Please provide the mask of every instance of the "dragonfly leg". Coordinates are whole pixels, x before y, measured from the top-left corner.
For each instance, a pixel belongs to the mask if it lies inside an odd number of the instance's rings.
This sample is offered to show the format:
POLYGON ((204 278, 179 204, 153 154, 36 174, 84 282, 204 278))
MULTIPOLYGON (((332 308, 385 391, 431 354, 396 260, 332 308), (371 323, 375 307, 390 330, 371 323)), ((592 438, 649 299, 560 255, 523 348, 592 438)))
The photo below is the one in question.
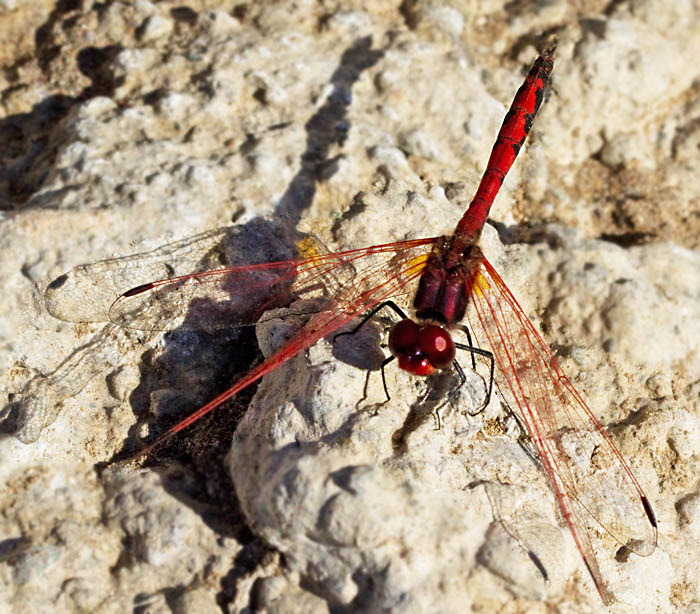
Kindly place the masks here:
MULTIPOLYGON (((465 334, 467 338, 469 348, 473 348, 474 346, 471 335, 469 329, 465 326, 460 325, 460 326, 456 327, 465 334)), ((475 353, 471 353, 472 367, 473 370, 476 370, 475 353)))
MULTIPOLYGON (((333 337, 334 344, 338 337, 346 335, 354 335, 373 317, 384 308, 388 308, 392 310, 402 319, 407 319, 405 312, 392 301, 388 300, 379 304, 371 310, 363 317, 361 322, 356 326, 352 330, 338 333, 333 337)), ((383 360, 381 366, 382 382, 386 397, 385 403, 391 400, 386 381, 385 374, 385 366, 395 359, 393 355, 383 360)))
MULTIPOLYGON (((453 367, 457 373, 460 380, 460 382, 454 390, 458 390, 466 381, 466 376, 463 369, 456 359, 452 363, 453 367)), ((461 349, 463 348, 458 348, 461 349)))
POLYGON ((436 408, 432 413, 433 416, 435 421, 435 426, 434 430, 436 431, 440 431, 441 429, 441 419, 439 411, 440 408, 436 408))
MULTIPOLYGON (((493 387, 494 375, 494 358, 491 352, 474 346, 469 331, 466 327, 460 326, 459 329, 467 335, 468 344, 455 343, 455 347, 461 350, 470 352, 473 369, 476 370, 476 365, 475 356, 479 355, 489 360, 489 382, 487 388, 485 400, 476 412, 469 415, 476 415, 480 413, 485 409, 489 402, 491 397, 493 387)), ((459 376, 461 381, 458 387, 462 385, 466 380, 463 370, 456 360, 452 362, 459 376)))
POLYGON ((385 366, 391 362, 395 358, 393 355, 388 357, 382 362, 381 367, 382 382, 386 397, 385 403, 390 401, 391 399, 387 386, 385 376, 385 366))
POLYGON ((408 318, 401 308, 392 301, 388 300, 381 303, 368 312, 363 318, 361 322, 355 327, 352 330, 339 333, 333 336, 333 342, 335 342, 337 338, 346 335, 354 335, 375 315, 384 308, 390 308, 402 319, 408 318))

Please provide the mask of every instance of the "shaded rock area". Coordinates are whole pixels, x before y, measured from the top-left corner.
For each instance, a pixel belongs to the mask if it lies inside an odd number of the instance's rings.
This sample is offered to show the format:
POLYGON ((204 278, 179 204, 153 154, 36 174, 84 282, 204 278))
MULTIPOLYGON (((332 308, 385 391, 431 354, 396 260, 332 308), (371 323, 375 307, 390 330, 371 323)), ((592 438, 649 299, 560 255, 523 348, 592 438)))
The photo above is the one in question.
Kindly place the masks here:
MULTIPOLYGON (((327 612, 693 612, 699 609, 700 299, 700 15, 692 3, 636 2, 291 2, 15 1, 0 2, 0 225, 0 272, 5 298, 0 304, 0 610, 10 612, 268 613, 327 612), (138 462, 124 460, 157 435, 223 391, 287 340, 314 307, 274 300, 256 328, 259 300, 248 290, 236 308, 241 318, 205 312, 200 302, 183 313, 146 311, 126 327, 109 321, 112 302, 132 286, 195 271, 289 259, 310 249, 335 251, 450 233, 469 202, 507 107, 536 53, 535 44, 549 34, 560 39, 552 85, 523 151, 501 189, 480 244, 632 467, 659 519, 659 545, 648 558, 629 553, 609 537, 596 546, 596 557, 617 604, 603 607, 533 451, 497 391, 482 412, 487 365, 460 357, 467 378, 462 387, 451 370, 420 380, 387 366, 387 402, 379 370, 386 348, 387 321, 379 318, 351 337, 326 338, 283 365, 138 462)), ((329 283, 345 284, 354 272, 344 266, 329 283)), ((409 309, 410 292, 395 299, 409 309)))

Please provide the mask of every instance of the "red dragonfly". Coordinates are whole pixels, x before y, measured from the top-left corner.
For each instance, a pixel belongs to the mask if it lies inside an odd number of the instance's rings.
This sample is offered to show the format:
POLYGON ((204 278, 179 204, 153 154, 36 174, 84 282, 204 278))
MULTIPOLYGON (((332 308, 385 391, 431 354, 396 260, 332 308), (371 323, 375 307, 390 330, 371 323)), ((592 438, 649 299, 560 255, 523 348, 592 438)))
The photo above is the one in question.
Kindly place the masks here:
MULTIPOLYGON (((478 239, 498 190, 524 142, 541 103, 553 66, 554 45, 541 52, 517 93, 498 134, 488 164, 474 198, 451 236, 402 241, 329 254, 313 254, 293 260, 224 268, 164 279, 136 286, 118 296, 108 314, 113 323, 147 330, 186 312, 188 319, 206 320, 213 313, 228 320, 231 325, 254 322, 265 310, 290 303, 294 297, 324 295, 325 304, 276 352, 225 391, 164 433, 139 454, 144 454, 298 354, 365 312, 377 311, 389 298, 407 292, 411 282, 420 279, 414 305, 420 324, 406 318, 397 323, 390 334, 389 348, 401 367, 418 376, 450 366, 455 356, 455 345, 447 329, 460 321, 471 307, 470 322, 479 336, 487 341, 501 377, 500 388, 532 440, 557 502, 604 603, 614 602, 593 552, 591 518, 627 549, 645 557, 655 550, 658 528, 651 505, 621 453, 557 363, 556 358, 478 246, 478 239)), ((52 313, 61 312, 61 294, 72 276, 86 275, 83 266, 51 282, 46 291, 47 305, 52 313)))

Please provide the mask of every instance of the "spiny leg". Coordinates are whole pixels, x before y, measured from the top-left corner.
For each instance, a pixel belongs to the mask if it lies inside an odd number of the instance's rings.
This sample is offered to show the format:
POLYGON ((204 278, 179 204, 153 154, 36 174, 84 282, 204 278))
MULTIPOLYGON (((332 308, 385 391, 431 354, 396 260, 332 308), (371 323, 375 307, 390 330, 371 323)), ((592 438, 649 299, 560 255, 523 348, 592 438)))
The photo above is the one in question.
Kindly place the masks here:
POLYGON ((350 331, 345 331, 334 335, 333 342, 335 342, 338 337, 346 335, 354 335, 375 315, 381 310, 385 308, 390 308, 403 319, 408 318, 404 311, 392 301, 388 300, 381 303, 368 312, 357 326, 350 331))
MULTIPOLYGON (((334 343, 338 337, 346 335, 354 335, 373 317, 384 308, 388 308, 392 310, 402 319, 406 319, 407 315, 397 304, 390 300, 381 303, 368 312, 363 318, 361 322, 350 331, 347 331, 336 334, 333 338, 334 343)), ((395 359, 393 355, 383 360, 381 367, 382 382, 386 397, 385 403, 389 402, 391 399, 386 382, 385 373, 385 366, 395 359)))
POLYGON ((386 382, 385 375, 385 366, 395 359, 393 355, 388 357, 382 362, 381 367, 381 373, 383 386, 385 393, 386 397, 386 401, 383 403, 388 403, 391 399, 386 382))
MULTIPOLYGON (((476 363, 475 356, 479 355, 489 360, 489 382, 487 388, 485 400, 476 412, 469 414, 473 416, 477 415, 483 411, 490 401, 493 387, 494 377, 494 357, 491 352, 474 346, 470 332, 468 328, 463 326, 456 327, 463 332, 467 338, 468 344, 455 343, 455 347, 462 350, 470 352, 471 356, 473 370, 476 371, 476 363)), ((458 388, 465 383, 466 378, 460 365, 454 360, 453 364, 459 376, 461 381, 458 388)))

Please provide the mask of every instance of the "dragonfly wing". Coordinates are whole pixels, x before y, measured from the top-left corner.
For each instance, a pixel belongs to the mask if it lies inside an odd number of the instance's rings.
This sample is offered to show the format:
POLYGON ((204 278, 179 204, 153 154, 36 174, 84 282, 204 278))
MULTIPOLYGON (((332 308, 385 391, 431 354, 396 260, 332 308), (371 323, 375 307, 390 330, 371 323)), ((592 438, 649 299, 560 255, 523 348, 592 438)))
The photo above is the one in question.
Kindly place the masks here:
POLYGON ((291 261, 240 266, 194 273, 147 283, 124 292, 111 305, 108 314, 111 321, 124 327, 145 330, 164 330, 176 328, 211 330, 254 323, 264 310, 282 306, 289 303, 293 298, 292 287, 298 268, 297 262, 291 261))
POLYGON ((403 241, 343 252, 336 255, 342 256, 343 262, 352 264, 357 271, 353 283, 343 285, 331 302, 334 308, 348 316, 346 320, 371 309, 380 303, 390 298, 406 292, 408 283, 419 277, 425 267, 431 247, 438 238, 427 238, 403 241))
POLYGON ((331 254, 322 253, 317 242, 307 238, 296 244, 302 257, 292 260, 220 268, 179 275, 177 267, 182 268, 182 262, 196 263, 200 268, 221 260, 219 243, 232 240, 234 230, 226 228, 162 247, 151 252, 79 266, 50 283, 44 294, 47 310, 57 318, 69 321, 111 321, 123 327, 149 331, 173 329, 177 327, 210 331, 228 327, 254 324, 266 310, 288 305, 295 298, 329 298, 338 294, 341 288, 352 286, 356 274, 355 264, 366 269, 361 277, 366 282, 355 287, 365 287, 371 277, 379 285, 374 270, 380 270, 399 252, 430 244, 432 239, 402 242, 331 254), (151 281, 150 273, 163 275, 161 280, 151 281), (134 287, 134 280, 150 280, 134 287))
MULTIPOLYGON (((73 322, 104 322, 110 320, 110 310, 115 299, 131 289, 142 288, 154 280, 181 279, 189 274, 233 267, 243 268, 244 264, 281 261, 294 256, 311 256, 324 250, 319 243, 307 237, 296 241, 296 251, 289 247, 297 236, 287 236, 286 229, 265 221, 256 222, 220 228, 163 245, 153 250, 79 266, 53 280, 43 292, 46 309, 56 318, 73 322)), ((169 320, 173 314, 185 315, 188 309, 187 297, 191 294, 192 299, 203 298, 204 287, 194 292, 181 284, 170 286, 174 289, 171 297, 168 290, 161 289, 156 296, 162 301, 161 316, 158 307, 149 305, 145 295, 133 300, 123 319, 115 310, 111 317, 123 326, 141 329, 162 329, 177 325, 169 320), (146 311, 139 317, 137 305, 140 301, 146 311)), ((187 322, 191 328, 201 328, 192 316, 187 322)), ((211 282, 207 288, 214 288, 215 284, 211 282)), ((229 308, 227 315, 234 311, 229 308)))
POLYGON ((236 238, 236 227, 226 227, 207 232, 162 246, 154 250, 117 258, 112 258, 76 267, 52 281, 45 289, 44 300, 47 310, 56 318, 73 322, 109 322, 109 309, 116 298, 137 284, 190 272, 196 267, 203 270, 221 266, 221 249, 236 238))
POLYGON ((336 263, 338 267, 352 264, 357 271, 351 283, 342 284, 334 295, 329 298, 323 310, 317 312, 279 349, 237 382, 229 389, 171 428, 138 454, 144 454, 174 434, 184 429, 257 380, 276 369, 283 363, 335 331, 350 320, 390 298, 406 292, 410 282, 418 278, 425 267, 431 246, 437 239, 429 238, 395 243, 328 255, 312 259, 307 265, 300 262, 295 263, 300 275, 295 283, 315 285, 317 273, 316 266, 321 266, 321 262, 336 263))
POLYGON ((501 278, 482 254, 481 262, 467 287, 468 296, 477 316, 471 322, 489 345, 503 380, 502 390, 521 419, 537 449, 544 469, 551 483, 560 507, 586 563, 604 599, 612 597, 605 588, 592 549, 585 516, 589 514, 620 543, 639 555, 649 555, 656 547, 657 529, 651 506, 628 465, 610 437, 562 371, 550 349, 537 332, 501 278))
POLYGON ((112 321, 124 326, 141 329, 168 328, 179 326, 209 330, 225 327, 252 324, 259 320, 265 311, 287 305, 297 298, 309 299, 322 298, 326 300, 316 310, 347 310, 353 314, 363 310, 364 293, 371 297, 395 276, 397 281, 403 279, 401 269, 403 258, 414 259, 418 253, 423 253, 433 239, 420 239, 328 254, 318 253, 303 246, 309 255, 294 260, 241 266, 196 273, 148 283, 125 292, 115 301, 108 313, 112 321))

